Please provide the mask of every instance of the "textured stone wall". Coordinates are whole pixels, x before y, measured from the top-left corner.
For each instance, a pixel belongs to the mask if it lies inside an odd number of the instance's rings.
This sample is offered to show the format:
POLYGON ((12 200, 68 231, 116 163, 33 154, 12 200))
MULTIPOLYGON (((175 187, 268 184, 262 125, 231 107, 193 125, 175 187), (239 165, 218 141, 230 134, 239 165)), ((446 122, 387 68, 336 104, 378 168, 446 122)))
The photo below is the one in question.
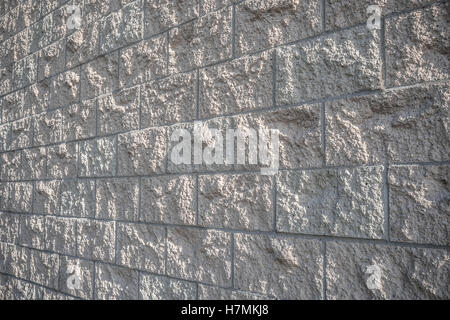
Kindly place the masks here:
POLYGON ((450 192, 449 77, 449 1, 430 0, 120 0, 1 0, 0 9, 0 299, 334 299, 449 299, 450 192), (275 175, 260 175, 259 165, 175 165, 169 155, 174 143, 170 138, 175 129, 191 129, 196 119, 221 130, 240 126, 279 129, 280 171, 275 175), (367 29, 367 6, 376 4, 382 8, 381 29, 367 29), (70 4, 81 8, 81 28, 70 29, 70 4), (371 266, 379 268, 377 288, 371 288, 371 266), (67 283, 79 268, 79 286, 71 289, 67 283))

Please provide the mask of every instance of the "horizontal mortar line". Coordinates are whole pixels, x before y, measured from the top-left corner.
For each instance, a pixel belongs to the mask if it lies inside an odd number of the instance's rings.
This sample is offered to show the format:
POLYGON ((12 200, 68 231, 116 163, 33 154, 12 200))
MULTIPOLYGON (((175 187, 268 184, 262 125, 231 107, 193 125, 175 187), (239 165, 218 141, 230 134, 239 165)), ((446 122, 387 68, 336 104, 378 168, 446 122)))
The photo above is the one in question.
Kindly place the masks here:
POLYGON ((259 235, 276 237, 295 238, 307 240, 313 240, 333 242, 342 242, 368 244, 418 248, 441 249, 450 250, 450 245, 444 245, 412 242, 390 241, 382 238, 376 239, 369 238, 320 234, 297 233, 281 231, 271 231, 236 229, 232 228, 195 225, 188 225, 165 223, 138 221, 99 218, 66 216, 58 215, 51 215, 31 213, 23 213, 7 211, 0 211, 5 213, 9 213, 20 216, 34 216, 54 218, 69 218, 77 221, 75 222, 84 221, 113 222, 121 224, 127 224, 146 225, 158 227, 179 228, 183 228, 207 231, 219 231, 228 233, 252 235, 259 235))
MULTIPOLYGON (((36 285, 43 288, 50 290, 54 292, 69 296, 76 299, 84 299, 68 293, 64 292, 59 289, 52 288, 45 285, 22 278, 18 277, 18 276, 3 272, 0 272, 0 274, 22 281, 29 284, 36 285)), ((43 296, 45 296, 44 293, 43 291, 43 296)))
POLYGON ((438 80, 426 81, 409 85, 401 86, 387 87, 382 91, 389 92, 394 92, 399 90, 410 89, 418 88, 427 86, 428 85, 444 85, 448 83, 449 80, 450 82, 450 77, 448 78, 438 80))
MULTIPOLYGON (((230 170, 208 171, 167 172, 142 175, 128 175, 92 176, 67 177, 63 178, 53 177, 38 179, 1 180, 0 183, 26 183, 37 182, 56 181, 67 182, 79 180, 100 180, 123 179, 152 178, 171 176, 197 176, 230 175, 261 174, 261 169, 248 170, 242 169, 243 170, 229 169, 230 170)), ((367 164, 363 164, 332 166, 332 165, 296 168, 279 168, 278 171, 285 172, 319 171, 324 170, 346 170, 379 167, 383 167, 387 165, 392 166, 435 166, 450 165, 450 161, 438 161, 434 162, 395 162, 386 164, 384 162, 367 164)))

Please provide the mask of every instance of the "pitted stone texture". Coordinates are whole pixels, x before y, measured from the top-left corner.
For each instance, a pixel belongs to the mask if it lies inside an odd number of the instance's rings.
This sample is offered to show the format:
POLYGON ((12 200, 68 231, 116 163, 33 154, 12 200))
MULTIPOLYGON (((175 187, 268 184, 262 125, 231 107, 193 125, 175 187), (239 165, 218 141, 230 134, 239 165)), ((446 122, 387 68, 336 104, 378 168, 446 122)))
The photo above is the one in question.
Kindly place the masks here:
POLYGON ((12 56, 13 62, 16 62, 22 59, 30 53, 31 41, 31 37, 28 29, 26 29, 21 32, 16 34, 15 36, 11 38, 12 42, 12 56))
POLYGON ((179 278, 224 286, 231 286, 231 234, 221 231, 183 228, 169 228, 168 233, 167 274, 179 278))
POLYGON ((41 179, 45 178, 46 162, 47 161, 46 150, 44 147, 37 147, 39 148, 26 149, 22 151, 22 173, 23 179, 27 180, 36 179, 41 179))
POLYGON ((156 173, 162 173, 165 167, 166 145, 165 128, 157 128, 153 129, 147 129, 125 134, 118 135, 118 175, 142 175, 156 173))
POLYGON ((124 7, 120 10, 114 12, 102 20, 100 27, 101 46, 100 49, 101 53, 105 53, 139 40, 143 38, 142 17, 143 13, 141 9, 143 0, 138 0, 133 3, 124 7))
POLYGON ((150 127, 188 121, 195 119, 196 91, 196 72, 183 74, 178 74, 162 80, 150 82, 142 87, 142 101, 141 105, 142 111, 142 127, 150 127))
POLYGON ((128 131, 139 128, 139 87, 134 87, 134 88, 122 90, 118 92, 98 99, 98 113, 97 111, 98 131, 99 135, 128 131))
POLYGON ((199 224, 206 227, 216 227, 238 229, 261 230, 267 231, 273 229, 273 201, 274 193, 272 177, 259 175, 248 175, 203 175, 199 176, 199 193, 198 198, 199 224))
POLYGON ((120 87, 126 87, 153 80, 166 75, 166 67, 167 63, 166 59, 167 53, 167 35, 165 34, 140 42, 139 43, 121 50, 120 61, 120 72, 119 77, 120 83, 120 87))
POLYGON ((45 228, 45 245, 47 250, 58 253, 72 255, 76 255, 76 220, 71 218, 51 217, 46 217, 45 220, 46 227, 45 228))
POLYGON ((60 267, 60 276, 59 287, 62 292, 76 296, 85 299, 93 299, 94 262, 82 259, 66 257, 67 256, 61 256, 60 259, 61 266, 60 267), (79 289, 73 286, 72 289, 68 287, 67 283, 75 284, 72 280, 74 275, 79 275, 80 285, 79 289))
POLYGON ((51 85, 51 95, 50 108, 57 108, 65 106, 79 101, 80 93, 80 68, 76 68, 63 73, 58 75, 52 78, 51 85))
POLYGON ((97 210, 96 217, 104 219, 130 220, 133 221, 138 220, 138 216, 139 188, 138 179, 107 179, 105 180, 97 180, 96 185, 96 206, 97 210))
POLYGON ((7 124, 0 125, 0 152, 5 151, 6 151, 9 146, 9 141, 11 133, 10 130, 11 128, 9 123, 5 123, 7 124))
POLYGON ((34 213, 52 215, 58 215, 60 207, 60 193, 61 181, 57 180, 50 181, 40 181, 35 183, 34 199, 33 210, 34 213))
POLYGON ((415 11, 402 15, 389 18, 386 22, 386 81, 388 87, 408 85, 426 81, 431 81, 448 79, 450 70, 449 51, 450 42, 448 36, 448 26, 450 7, 450 3, 446 2, 439 5, 433 6, 427 9, 415 11))
POLYGON ((285 232, 308 234, 318 234, 379 239, 383 238, 385 231, 383 177, 384 169, 381 165, 377 167, 365 167, 353 169, 327 169, 307 171, 282 171, 277 178, 277 230, 285 232))
POLYGON ((23 246, 29 247, 42 250, 45 249, 45 219, 43 216, 27 215, 21 215, 20 218, 20 223, 19 244, 23 246))
POLYGON ((249 0, 241 3, 236 6, 236 50, 239 55, 260 50, 284 43, 302 39, 316 35, 322 31, 321 10, 321 0, 315 0, 302 1, 298 0, 271 0, 267 1, 253 0, 249 0))
MULTIPOLYGON (((14 74, 16 70, 16 66, 14 66, 14 71, 12 65, 9 66, 5 68, 0 68, 0 95, 3 95, 8 93, 12 91, 14 87, 13 86, 13 82, 14 74)), ((18 64, 17 62, 16 65, 18 64)))
POLYGON ((66 216, 70 216, 88 218, 93 218, 95 214, 95 181, 82 180, 80 181, 64 181, 62 185, 61 196, 61 215, 66 216))
POLYGON ((32 250, 31 249, 30 262, 30 281, 43 285, 50 288, 58 289, 59 260, 59 254, 53 254, 32 250))
POLYGON ((260 294, 251 293, 243 291, 230 289, 226 289, 212 286, 208 285, 199 284, 198 289, 198 299, 201 300, 264 300, 273 299, 273 297, 268 296, 260 294))
POLYGON ((143 224, 119 223, 117 225, 117 263, 121 265, 136 269, 148 271, 156 273, 164 273, 165 265, 165 227, 154 226, 143 224))
POLYGON ((43 288, 43 296, 42 300, 49 300, 51 301, 56 300, 61 301, 70 300, 74 300, 76 299, 72 297, 61 293, 55 290, 48 289, 44 287, 43 288))
POLYGON ((98 55, 99 47, 99 25, 98 21, 94 21, 93 23, 84 25, 73 33, 67 37, 66 44, 66 64, 67 68, 75 67, 80 64, 88 61, 94 58, 98 55))
MULTIPOLYGON (((249 147, 248 136, 244 135, 246 158, 245 165, 241 165, 237 160, 237 155, 235 158, 236 168, 269 168, 276 155, 277 150, 273 148, 272 140, 276 133, 267 130, 278 130, 279 147, 278 152, 280 168, 290 168, 290 169, 321 166, 323 162, 323 151, 321 145, 321 134, 320 105, 316 104, 314 105, 307 105, 263 113, 241 115, 234 117, 234 128, 244 130, 249 129, 253 129, 258 137, 258 141, 261 136, 258 130, 264 130, 266 139, 270 144, 268 159, 261 159, 261 153, 263 149, 258 147, 259 159, 257 165, 251 165, 249 159, 249 147)), ((276 163, 271 166, 276 168, 276 163)))
POLYGON ((380 7, 381 11, 381 16, 385 16, 389 14, 419 8, 430 3, 434 2, 434 0, 348 0, 344 1, 338 0, 326 0, 325 5, 326 6, 325 11, 326 30, 332 30, 344 28, 359 24, 366 24, 370 16, 367 12, 368 7, 371 5, 376 5, 380 7))
POLYGON ((61 140, 62 116, 61 110, 56 110, 44 114, 40 114, 34 117, 34 145, 43 145, 60 142, 61 140))
POLYGON ((15 243, 18 241, 19 231, 19 220, 20 216, 13 214, 0 212, 0 242, 11 243, 15 243))
POLYGON ((444 161, 450 159, 448 151, 450 144, 450 138, 448 134, 448 125, 450 93, 448 89, 448 83, 436 85, 429 85, 392 91, 379 94, 334 101, 326 104, 326 157, 328 165, 341 165, 383 163, 387 161, 391 162, 434 161, 444 161))
POLYGON ((237 2, 234 0, 199 0, 200 2, 200 9, 199 13, 200 15, 204 15, 210 12, 216 11, 220 9, 225 6, 232 4, 232 2, 237 2))
POLYGON ((50 91, 51 81, 47 79, 32 85, 24 89, 25 91, 25 96, 24 101, 26 106, 32 110, 33 114, 38 114, 47 111, 49 107, 50 103, 50 95, 51 89, 50 91))
POLYGON ((127 2, 124 0, 84 0, 83 24, 90 25, 94 23, 104 17, 109 15, 112 11, 116 11, 120 8, 121 4, 127 2))
POLYGON ((116 170, 116 146, 115 148, 116 140, 114 136, 105 138, 80 142, 80 164, 79 171, 81 176, 110 176, 114 174, 116 170))
POLYGON ((6 295, 6 299, 13 300, 39 300, 43 299, 44 289, 43 287, 21 280, 19 279, 11 278, 7 290, 6 295))
POLYGON ((34 52, 42 48, 47 46, 52 43, 53 37, 52 29, 53 27, 53 16, 54 15, 50 14, 43 17, 35 23, 31 25, 29 29, 30 37, 30 52, 34 52))
POLYGON ((198 17, 199 11, 199 0, 184 0, 180 1, 162 0, 145 0, 144 14, 145 18, 144 23, 144 33, 146 37, 163 32, 171 27, 173 27, 198 17))
POLYGON ((64 141, 68 141, 81 139, 88 138, 95 136, 96 132, 96 114, 97 100, 93 99, 71 105, 63 109, 63 119, 62 136, 64 141))
POLYGON ((232 54, 232 8, 228 7, 219 11, 208 14, 198 19, 171 30, 169 33, 169 71, 173 73, 190 70, 196 67, 204 66, 222 60, 230 58, 232 54))
POLYGON ((98 260, 108 262, 114 262, 115 252, 114 253, 115 241, 115 222, 108 222, 84 219, 79 219, 77 222, 77 240, 78 256, 93 260, 98 260))
POLYGON ((201 118, 271 107, 273 103, 273 51, 267 51, 256 56, 250 56, 215 66, 210 67, 200 70, 200 82, 199 112, 201 118))
POLYGON ((31 113, 31 106, 24 104, 24 90, 20 90, 9 94, 1 98, 0 99, 0 103, 2 107, 1 109, 3 122, 8 122, 23 118, 29 116, 31 113))
POLYGON ((140 298, 144 300, 196 300, 196 284, 192 282, 184 281, 170 278, 162 276, 158 276, 149 274, 141 274, 140 279, 140 298))
POLYGON ((124 300, 137 299, 138 297, 138 272, 130 269, 104 264, 97 264, 95 272, 95 299, 115 300, 119 300, 126 299, 124 300))
POLYGON ((320 299, 322 292, 323 260, 323 246, 320 241, 290 238, 278 238, 261 235, 235 234, 235 285, 237 289, 255 292, 273 296, 279 299, 320 299))
POLYGON ((448 165, 442 166, 389 166, 389 173, 390 217, 390 239, 396 241, 406 241, 418 243, 428 243, 440 245, 450 245, 450 232, 449 228, 450 222, 450 169, 448 165))
POLYGON ((65 66, 65 40, 63 39, 48 46, 40 51, 38 61, 39 66, 38 71, 38 81, 40 81, 63 71, 65 66))
POLYGON ((283 105, 319 99, 332 96, 337 96, 367 90, 379 89, 381 85, 381 71, 380 42, 379 30, 370 31, 365 26, 355 28, 324 36, 298 44, 277 49, 277 94, 276 98, 277 104, 283 105))
MULTIPOLYGON (((1 153, 1 170, 0 172, 2 180, 8 180, 13 181, 22 179, 22 175, 21 168, 22 164, 21 151, 14 151, 16 152, 1 153)), ((6 201, 6 195, 4 195, 5 199, 6 201)))
POLYGON ((25 279, 29 278, 28 262, 30 258, 30 251, 29 249, 10 244, 0 243, 0 270, 1 272, 25 279))
POLYGON ((25 148, 32 146, 32 117, 27 117, 29 118, 22 119, 11 123, 11 135, 9 141, 9 145, 8 149, 13 150, 25 148))
POLYGON ((47 165, 47 178, 73 178, 77 176, 78 143, 74 142, 71 143, 65 143, 48 147, 48 151, 47 156, 48 156, 47 165))
POLYGON ((326 270, 327 284, 327 298, 332 299, 443 299, 449 299, 448 285, 449 281, 449 254, 446 250, 399 247, 365 244, 337 243, 327 242, 327 266, 326 270), (376 265, 380 270, 381 280, 378 284, 380 288, 372 290, 368 288, 368 284, 375 275, 366 268, 376 265))
POLYGON ((161 177, 143 178, 141 184, 141 220, 154 223, 183 224, 191 225, 195 224, 195 179, 191 176, 178 176, 174 177, 168 176, 161 177))
POLYGON ((27 86, 35 82, 37 78, 37 58, 38 54, 37 53, 30 55, 19 61, 14 65, 13 88, 17 89, 22 87, 27 86))
POLYGON ((118 86, 118 51, 105 55, 103 55, 86 64, 82 65, 81 70, 81 99, 86 100, 102 94, 112 93, 112 91, 116 90, 118 86))
POLYGON ((23 212, 31 213, 32 203, 32 198, 33 186, 31 182, 18 182, 16 183, 9 183, 5 184, 6 189, 1 193, 4 195, 1 203, 4 210, 25 213, 23 212))

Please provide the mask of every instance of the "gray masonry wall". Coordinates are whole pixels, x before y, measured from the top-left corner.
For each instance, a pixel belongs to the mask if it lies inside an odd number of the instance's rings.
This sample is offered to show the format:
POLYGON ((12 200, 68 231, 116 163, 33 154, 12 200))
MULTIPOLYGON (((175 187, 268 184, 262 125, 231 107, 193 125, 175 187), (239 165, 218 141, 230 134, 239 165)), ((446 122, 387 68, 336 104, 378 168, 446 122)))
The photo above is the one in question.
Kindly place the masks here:
POLYGON ((134 0, 1 0, 0 13, 0 299, 449 299, 450 192, 449 77, 449 1, 428 0, 134 0), (280 171, 275 175, 260 175, 260 165, 177 165, 171 161, 171 133, 180 128, 191 130, 196 119, 218 129, 243 127, 279 129, 280 171), (383 17, 380 30, 367 29, 368 5, 380 5, 383 17), (70 4, 81 8, 81 28, 69 28, 70 4), (69 288, 74 266, 79 269, 79 288, 69 288), (372 266, 379 268, 377 288, 370 288, 373 278, 372 266))

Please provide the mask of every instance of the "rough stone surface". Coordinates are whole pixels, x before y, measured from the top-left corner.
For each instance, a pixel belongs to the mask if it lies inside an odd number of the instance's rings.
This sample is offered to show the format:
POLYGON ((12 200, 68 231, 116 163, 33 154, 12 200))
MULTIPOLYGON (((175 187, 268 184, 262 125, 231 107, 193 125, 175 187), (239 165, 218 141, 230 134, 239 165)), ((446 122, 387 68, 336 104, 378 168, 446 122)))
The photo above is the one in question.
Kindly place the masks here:
POLYGON ((194 300, 196 297, 196 288, 195 283, 191 282, 174 279, 162 276, 158 276, 149 274, 142 274, 140 278, 140 297, 144 300, 194 300))
POLYGON ((61 192, 61 215, 66 216, 70 216, 88 218, 93 218, 95 214, 95 181, 81 180, 83 181, 66 181, 62 183, 61 192))
POLYGON ((211 13, 193 21, 171 30, 169 34, 169 72, 177 72, 190 70, 200 66, 204 66, 225 59, 230 58, 232 54, 232 10, 230 6, 219 11, 211 13))
POLYGON ((397 162, 428 161, 445 161, 450 159, 448 151, 450 144, 450 138, 448 134, 448 126, 450 94, 447 83, 437 85, 429 85, 407 89, 402 89, 380 94, 334 101, 326 104, 326 155, 327 163, 331 165, 341 165, 383 163, 387 161, 397 162))
POLYGON ((237 53, 240 54, 257 51, 265 48, 306 38, 317 34, 322 31, 321 12, 321 0, 315 0, 302 1, 298 0, 271 0, 267 1, 249 0, 241 3, 236 6, 236 43, 237 53))
POLYGON ((378 239, 383 238, 385 231, 385 213, 383 205, 383 166, 352 169, 332 169, 290 172, 282 172, 277 178, 277 217, 276 226, 278 231, 297 233, 335 235, 340 236, 370 238, 378 239))
POLYGON ((142 224, 118 223, 117 226, 117 263, 121 265, 136 269, 148 271, 156 273, 164 273, 165 265, 165 228, 158 226, 154 226, 142 224))
POLYGON ((166 145, 165 128, 157 128, 153 129, 148 129, 130 133, 118 135, 118 175, 142 175, 154 173, 160 173, 164 171, 166 151, 166 145))
POLYGON ((449 254, 447 250, 398 247, 365 244, 339 243, 328 242, 327 247, 327 268, 326 272, 327 284, 327 298, 332 299, 449 299, 448 285, 449 281, 449 254), (367 268, 374 265, 378 266, 380 273, 379 289, 368 289, 367 284, 371 275, 367 268))
POLYGON ((267 108, 273 105, 273 52, 267 51, 256 56, 244 57, 240 59, 227 63, 205 68, 200 71, 200 93, 199 112, 201 118, 233 113, 256 109, 267 108))
POLYGON ((139 87, 135 87, 133 88, 124 90, 98 99, 98 111, 97 113, 98 129, 97 133, 101 135, 133 130, 134 129, 138 129, 139 125, 139 87))
POLYGON ((178 176, 174 177, 163 177, 143 178, 141 184, 141 220, 154 223, 183 224, 192 225, 196 223, 195 202, 195 179, 191 176, 178 176))
POLYGON ((450 7, 450 3, 446 2, 442 4, 433 6, 425 10, 415 11, 395 17, 387 19, 386 24, 386 81, 388 87, 409 85, 425 81, 443 80, 448 79, 450 70, 449 51, 450 42, 448 35, 448 26, 450 7))
POLYGON ((231 285, 231 248, 232 234, 220 231, 195 229, 177 228, 168 228, 167 245, 168 250, 167 255, 167 273, 172 276, 188 280, 199 281, 206 283, 216 284, 222 286, 227 286, 231 285), (214 274, 209 271, 215 270, 214 274))
POLYGON ((320 241, 289 238, 277 238, 261 235, 236 234, 235 239, 235 284, 236 288, 268 295, 273 295, 281 299, 320 299, 322 294, 322 284, 323 264, 322 245, 320 241))
POLYGON ((114 262, 115 254, 114 250, 115 244, 115 222, 108 222, 84 219, 79 219, 77 222, 77 248, 79 256, 87 259, 104 261, 107 262, 114 262))
POLYGON ((52 180, 50 181, 45 181, 37 182, 35 185, 34 197, 33 210, 34 213, 52 215, 58 215, 60 206, 60 192, 61 182, 58 180, 52 180))
POLYGON ((188 121, 193 120, 195 116, 196 100, 196 92, 197 88, 195 71, 184 74, 178 74, 172 77, 157 81, 153 81, 142 86, 142 103, 141 101, 142 115, 141 124, 143 128, 188 121))
POLYGON ((46 249, 58 253, 72 255, 76 255, 76 220, 71 218, 50 217, 46 217, 45 224, 46 224, 45 233, 45 243, 46 249))
POLYGON ((230 299, 449 299, 449 179, 450 145, 449 124, 450 84, 448 20, 450 1, 437 0, 0 0, 0 300, 140 299, 230 299), (374 18, 368 7, 374 5, 381 7, 381 28, 370 28, 374 18), (76 13, 70 6, 79 7, 81 26, 70 25, 76 13), (374 280, 381 270, 381 287, 373 289, 374 280))
POLYGON ((96 180, 96 217, 104 219, 130 220, 133 221, 138 220, 139 187, 138 183, 138 179, 108 179, 104 180, 96 180))
POLYGON ((118 300, 126 299, 126 300, 138 298, 138 272, 125 268, 104 264, 97 264, 95 272, 95 298, 99 299, 118 300))
POLYGON ((206 227, 217 227, 237 229, 243 229, 267 231, 273 229, 273 205, 274 190, 273 187, 273 180, 271 177, 258 175, 217 175, 207 176, 201 175, 199 178, 199 193, 198 198, 199 224, 206 227))
POLYGON ((167 63, 166 59, 167 51, 167 35, 162 35, 154 38, 148 39, 126 48, 121 51, 120 58, 120 71, 119 78, 121 87, 126 87, 137 84, 150 81, 154 79, 159 78, 166 75, 166 69, 167 63))
POLYGON ((77 173, 78 149, 78 144, 74 142, 70 143, 65 143, 57 145, 52 146, 47 149, 47 178, 72 178, 76 177, 77 173))
POLYGON ((450 222, 450 169, 448 165, 442 166, 391 166, 389 169, 390 239, 397 241, 406 241, 420 243, 428 243, 440 245, 450 245, 450 232, 449 228, 450 222))
POLYGON ((277 76, 277 93, 276 100, 279 105, 291 104, 367 90, 379 89, 381 85, 381 75, 380 36, 377 30, 370 31, 364 27, 357 27, 290 46, 277 48, 277 61, 278 65, 277 76))
POLYGON ((112 176, 116 170, 116 148, 115 137, 108 137, 94 140, 90 140, 80 143, 80 149, 79 172, 80 176, 112 176))

